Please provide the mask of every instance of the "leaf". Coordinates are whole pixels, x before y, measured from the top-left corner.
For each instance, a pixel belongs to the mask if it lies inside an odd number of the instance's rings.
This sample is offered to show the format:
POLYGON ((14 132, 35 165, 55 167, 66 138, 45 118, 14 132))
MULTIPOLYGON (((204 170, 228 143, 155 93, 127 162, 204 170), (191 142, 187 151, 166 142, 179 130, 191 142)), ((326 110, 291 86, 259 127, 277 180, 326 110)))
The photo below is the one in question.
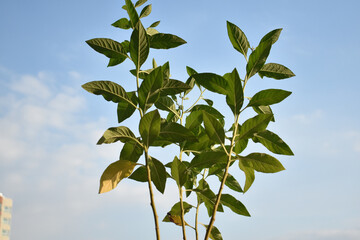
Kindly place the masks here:
POLYGON ((106 144, 113 143, 117 141, 119 141, 124 142, 124 143, 129 141, 138 142, 137 138, 135 136, 132 131, 128 128, 124 126, 121 126, 117 127, 112 127, 105 131, 105 132, 102 137, 101 137, 97 143, 99 145, 104 143, 106 144))
POLYGON ((265 42, 269 40, 270 43, 271 41, 271 44, 274 44, 278 39, 282 30, 282 28, 278 29, 273 30, 265 35, 261 40, 259 44, 265 42))
POLYGON ((209 99, 203 99, 209 106, 213 106, 213 101, 209 99))
POLYGON ((139 7, 148 1, 146 0, 138 0, 135 4, 135 8, 138 7, 139 7))
POLYGON ((126 60, 126 57, 121 57, 123 58, 111 58, 110 57, 109 62, 107 66, 108 67, 112 67, 117 65, 120 64, 126 60))
MULTIPOLYGON (((106 56, 114 61, 116 60, 121 62, 125 60, 128 56, 121 43, 118 42, 108 38, 96 38, 85 41, 87 44, 96 51, 106 56)), ((110 64, 109 62, 109 66, 114 65, 114 63, 110 64)))
POLYGON ((209 139, 208 135, 205 132, 205 130, 198 135, 198 142, 186 142, 185 147, 184 145, 184 150, 194 151, 199 152, 206 151, 210 150, 210 146, 215 143, 212 141, 214 140, 209 139))
POLYGON ((168 49, 177 47, 186 43, 186 41, 179 37, 175 35, 163 33, 158 33, 153 35, 151 35, 149 40, 150 42, 150 47, 156 49, 168 49))
MULTIPOLYGON (((223 239, 219 230, 214 226, 213 225, 209 236, 211 238, 209 239, 216 240, 223 240, 223 239)), ((207 230, 208 226, 209 225, 202 224, 200 225, 203 225, 207 230)))
POLYGON ((121 180, 127 177, 131 174, 133 170, 136 165, 136 163, 129 161, 120 160, 111 164, 106 168, 101 177, 100 182, 99 194, 107 192, 113 190, 118 184, 121 180))
POLYGON ((158 26, 160 22, 161 21, 157 21, 153 23, 150 25, 150 28, 154 28, 158 26))
POLYGON ((228 157, 226 153, 221 151, 216 152, 214 151, 210 151, 208 152, 203 152, 194 157, 190 163, 189 168, 197 168, 201 169, 205 168, 209 168, 214 165, 216 164, 225 163, 226 165, 228 158, 228 157))
POLYGON ((190 89, 191 89, 191 87, 185 83, 182 82, 178 80, 170 79, 166 81, 165 81, 163 86, 160 90, 160 92, 161 96, 170 95, 174 95, 179 93, 184 92, 190 89))
MULTIPOLYGON (((270 106, 254 106, 252 107, 255 112, 259 114, 273 114, 272 110, 271 110, 270 106)), ((272 119, 270 120, 274 122, 275 122, 274 115, 272 119)))
POLYGON ((153 103, 157 101, 160 95, 159 89, 163 88, 162 87, 163 81, 163 75, 162 71, 161 66, 157 68, 156 68, 147 75, 141 85, 139 89, 139 106, 145 111, 151 107, 153 103))
MULTIPOLYGON (((183 225, 181 223, 181 209, 180 202, 179 202, 175 204, 167 214, 162 221, 165 222, 172 222, 177 225, 179 226, 183 225)), ((192 206, 186 202, 183 202, 184 214, 185 214, 191 210, 192 206)), ((185 222, 185 225, 189 225, 185 222)))
POLYGON ((172 142, 179 143, 186 141, 192 142, 197 141, 197 139, 194 134, 190 130, 183 126, 179 124, 174 122, 170 122, 170 123, 165 124, 161 127, 160 134, 161 137, 172 142))
POLYGON ((237 137, 236 136, 236 140, 238 140, 246 138, 251 138, 254 134, 255 133, 265 130, 269 122, 273 115, 269 114, 261 114, 259 115, 258 115, 245 121, 241 127, 240 131, 237 137))
POLYGON ((126 10, 128 13, 132 27, 135 28, 135 27, 138 23, 139 21, 139 17, 135 8, 131 0, 125 0, 126 6, 126 10))
MULTIPOLYGON (((225 184, 225 185, 231 189, 238 192, 243 192, 243 191, 240 185, 236 179, 230 174, 229 173, 226 179, 225 184)), ((216 174, 216 175, 219 179, 220 182, 222 182, 223 177, 224 173, 223 171, 220 173, 216 174)))
POLYGON ((289 155, 294 155, 290 148, 279 136, 272 132, 267 130, 266 130, 262 132, 255 133, 253 138, 255 142, 259 142, 264 145, 267 149, 274 153, 278 154, 289 155))
POLYGON ((246 67, 247 75, 247 79, 249 79, 254 75, 263 67, 270 52, 271 47, 271 43, 270 41, 267 41, 260 43, 258 47, 250 54, 249 59, 249 60, 246 67))
POLYGON ((149 164, 151 172, 151 179, 155 186, 158 190, 159 192, 164 193, 165 189, 166 182, 167 176, 166 172, 165 167, 160 161, 152 157, 150 158, 149 164))
POLYGON ((174 113, 176 115, 178 115, 177 111, 176 111, 174 102, 173 101, 170 97, 166 96, 162 97, 161 97, 156 101, 155 105, 158 109, 174 113))
POLYGON ((223 128, 221 124, 216 118, 209 114, 207 114, 204 110, 203 112, 203 119, 205 127, 206 133, 208 134, 209 138, 214 140, 215 142, 220 144, 224 144, 225 138, 225 133, 223 128))
POLYGON ((187 179, 187 175, 186 170, 187 172, 187 167, 175 156, 171 166, 171 174, 173 178, 176 182, 179 187, 182 187, 185 183, 187 179))
MULTIPOLYGON (((208 183, 204 180, 202 178, 199 182, 198 188, 194 190, 197 194, 200 199, 204 202, 205 206, 207 209, 209 217, 211 217, 213 213, 216 200, 216 196, 211 190, 209 187, 208 183)), ((217 211, 219 212, 223 212, 223 208, 221 204, 222 203, 219 203, 217 211)))
POLYGON ((105 100, 110 101, 117 103, 121 102, 122 100, 126 101, 130 104, 133 104, 131 100, 126 92, 121 86, 113 82, 109 81, 93 81, 87 83, 81 86, 87 91, 96 95, 101 95, 103 96, 105 100))
POLYGON ((218 110, 213 107, 207 105, 197 104, 199 105, 195 105, 191 110, 191 112, 198 111, 204 111, 209 114, 213 116, 217 119, 219 120, 224 119, 224 117, 218 110))
POLYGON ((239 161, 239 167, 244 173, 246 178, 245 181, 244 190, 243 188, 244 193, 248 191, 248 190, 251 186, 255 179, 255 174, 254 169, 253 169, 249 167, 245 167, 242 163, 243 162, 239 161))
POLYGON ((266 89, 268 90, 263 90, 257 93, 253 96, 249 102, 248 106, 266 106, 278 103, 285 99, 287 97, 291 94, 291 92, 279 89, 266 89))
POLYGON ((187 116, 185 126, 187 129, 192 130, 197 127, 200 126, 203 120, 203 116, 202 111, 193 111, 187 116))
POLYGON ((228 91, 226 95, 226 101, 228 105, 234 114, 238 115, 239 114, 244 101, 243 88, 241 82, 241 80, 237 71, 235 67, 232 73, 229 73, 224 75, 224 79, 226 79, 228 84, 228 91))
POLYGON ((251 217, 245 206, 239 201, 231 195, 227 194, 223 194, 222 193, 220 202, 224 205, 228 207, 234 212, 240 215, 251 217))
POLYGON ((232 23, 227 21, 227 30, 229 38, 234 48, 245 56, 246 59, 247 57, 247 52, 250 46, 250 45, 246 36, 242 31, 242 30, 232 23))
POLYGON ((289 78, 295 76, 295 75, 291 70, 284 66, 280 64, 273 63, 269 63, 267 64, 266 64, 261 68, 259 72, 259 75, 262 79, 264 76, 266 77, 280 80, 283 79, 289 78))
POLYGON ((157 110, 154 110, 144 115, 141 119, 139 125, 139 131, 142 138, 142 140, 146 147, 150 146, 151 143, 159 136, 161 123, 161 119, 159 114, 157 110))
POLYGON ((133 105, 128 102, 129 101, 121 100, 118 104, 117 109, 118 123, 120 123, 128 118, 133 114, 136 109, 134 106, 135 105, 136 107, 137 103, 137 98, 135 94, 135 92, 128 92, 127 94, 129 99, 133 102, 133 105))
POLYGON ((275 173, 280 171, 285 170, 285 169, 281 163, 275 158, 271 156, 264 153, 252 153, 244 157, 238 156, 240 157, 239 159, 245 167, 253 168, 256 171, 266 173, 275 173))
POLYGON ((112 24, 111 25, 115 27, 123 29, 127 29, 131 28, 131 22, 126 18, 122 18, 118 20, 112 24))
POLYGON ((135 164, 143 153, 143 150, 139 144, 134 142, 126 142, 123 147, 120 154, 120 160, 125 160, 133 162, 135 162, 135 164))
POLYGON ((198 84, 204 87, 210 91, 217 93, 226 95, 228 91, 228 84, 226 80, 221 76, 213 73, 198 73, 200 74, 196 74, 192 75, 192 76, 198 84))
POLYGON ((234 151, 237 154, 239 154, 246 149, 248 143, 248 139, 247 138, 243 138, 243 139, 238 140, 235 142, 234 151))
MULTIPOLYGON (((149 52, 149 45, 148 36, 143 26, 140 21, 135 25, 135 27, 132 33, 130 41, 130 55, 137 69, 139 69, 146 60, 148 56, 149 52)), ((129 1, 131 0, 127 0, 125 1, 129 1)))
POLYGON ((146 182, 148 181, 147 176, 147 171, 145 166, 141 166, 135 170, 128 178, 139 182, 146 182))
POLYGON ((138 18, 142 18, 146 17, 151 13, 152 9, 152 5, 151 4, 146 6, 142 9, 142 10, 140 14, 140 17, 138 18))
POLYGON ((146 33, 150 36, 155 35, 153 34, 158 34, 159 32, 155 29, 150 27, 146 29, 146 33))

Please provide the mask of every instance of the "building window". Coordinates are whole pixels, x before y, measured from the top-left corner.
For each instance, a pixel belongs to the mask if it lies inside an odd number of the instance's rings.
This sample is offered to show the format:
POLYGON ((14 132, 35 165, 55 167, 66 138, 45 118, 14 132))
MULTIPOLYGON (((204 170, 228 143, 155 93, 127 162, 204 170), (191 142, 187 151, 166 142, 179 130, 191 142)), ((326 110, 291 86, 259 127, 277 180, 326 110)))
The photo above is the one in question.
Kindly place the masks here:
POLYGON ((10 213, 11 211, 11 207, 7 206, 4 206, 4 212, 10 213))
POLYGON ((3 229, 2 232, 2 236, 9 236, 10 235, 10 231, 8 230, 3 229))
POLYGON ((3 218, 3 223, 9 225, 11 224, 11 218, 3 218))

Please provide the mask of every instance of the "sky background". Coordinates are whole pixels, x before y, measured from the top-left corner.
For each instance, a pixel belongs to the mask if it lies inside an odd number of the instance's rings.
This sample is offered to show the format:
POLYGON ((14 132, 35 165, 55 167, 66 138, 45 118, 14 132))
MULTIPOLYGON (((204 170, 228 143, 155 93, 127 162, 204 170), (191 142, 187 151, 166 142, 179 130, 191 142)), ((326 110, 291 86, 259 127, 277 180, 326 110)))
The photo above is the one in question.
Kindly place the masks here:
MULTIPOLYGON (((225 240, 245 239, 250 240, 360 240, 360 142, 359 105, 360 101, 358 72, 360 51, 359 1, 306 0, 302 1, 276 0, 245 1, 225 0, 221 2, 200 0, 166 1, 154 0, 152 14, 143 20, 145 27, 158 20, 162 21, 157 28, 160 32, 176 34, 186 40, 187 44, 172 50, 151 50, 149 60, 154 56, 159 65, 169 61, 173 78, 186 81, 185 65, 191 66, 199 72, 214 72, 221 75, 235 68, 244 76, 244 58, 232 48, 226 32, 226 20, 233 22, 245 32, 252 46, 256 46, 263 35, 276 28, 283 28, 280 38, 273 47, 267 62, 283 63, 295 73, 296 77, 281 81, 254 77, 248 82, 246 95, 251 96, 261 89, 280 88, 294 92, 287 100, 273 107, 276 121, 269 126, 292 147, 295 157, 278 156, 287 171, 269 175, 258 173, 251 189, 245 194, 236 194, 251 213, 251 218, 236 215, 227 209, 217 215, 215 224, 220 230, 225 240)), ((121 8, 123 0, 94 1, 1 0, 0 8, 0 192, 14 200, 11 240, 27 239, 30 235, 38 240, 86 239, 90 240, 155 239, 153 220, 146 185, 128 180, 121 182, 116 190, 101 195, 97 194, 100 175, 110 163, 117 160, 121 144, 95 146, 96 142, 107 128, 117 126, 116 105, 83 90, 80 85, 92 80, 111 80, 119 83, 129 91, 135 89, 134 80, 128 72, 133 66, 128 62, 114 68, 106 68, 107 58, 88 47, 84 41, 92 38, 106 37, 121 41, 129 38, 130 32, 114 28, 109 25, 127 14, 121 8)), ((156 202, 161 220, 177 199, 175 184, 169 181, 164 195, 156 193, 156 202)), ((161 239, 172 240, 181 239, 181 228, 169 223, 161 223, 161 239)), ((216 106, 223 110, 224 116, 231 116, 222 98, 206 93, 206 97, 214 97, 216 106)), ((169 152, 156 149, 152 153, 165 163, 171 161, 169 152)), ((235 169, 230 171, 243 184, 243 175, 235 169)), ((200 214, 201 221, 207 224, 207 214, 204 207, 200 214)), ((132 120, 123 123, 136 131, 137 127, 132 120)), ((252 144, 247 151, 264 149, 252 144)), ((190 211, 187 221, 191 223, 194 211, 190 211)), ((195 239, 191 229, 187 229, 190 239, 195 239)), ((151 66, 148 60, 144 68, 151 66)))

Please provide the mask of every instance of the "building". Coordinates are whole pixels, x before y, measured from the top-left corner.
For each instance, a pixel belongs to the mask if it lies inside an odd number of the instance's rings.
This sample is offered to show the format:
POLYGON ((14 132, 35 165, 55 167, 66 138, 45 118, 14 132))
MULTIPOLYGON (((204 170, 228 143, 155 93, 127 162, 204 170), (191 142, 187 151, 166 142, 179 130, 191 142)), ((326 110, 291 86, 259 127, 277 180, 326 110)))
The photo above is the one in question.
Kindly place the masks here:
POLYGON ((11 218, 12 204, 12 200, 9 198, 4 197, 2 193, 0 193, 0 240, 9 240, 10 238, 10 232, 11 218))

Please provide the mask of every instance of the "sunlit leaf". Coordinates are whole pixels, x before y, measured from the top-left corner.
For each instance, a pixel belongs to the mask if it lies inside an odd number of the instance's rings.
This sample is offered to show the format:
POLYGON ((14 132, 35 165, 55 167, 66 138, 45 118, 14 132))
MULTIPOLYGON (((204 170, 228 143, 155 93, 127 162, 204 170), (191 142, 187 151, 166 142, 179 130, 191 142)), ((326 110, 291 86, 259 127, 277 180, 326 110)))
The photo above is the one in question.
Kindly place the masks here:
POLYGON ((100 182, 99 194, 107 192, 113 190, 118 184, 122 179, 127 177, 131 174, 133 170, 136 165, 136 163, 130 161, 120 160, 109 165, 104 172, 101 177, 100 182))
POLYGON ((150 39, 150 47, 156 49, 167 49, 174 48, 186 43, 186 41, 179 37, 175 35, 163 33, 156 33, 158 34, 151 35, 149 41, 150 39))
POLYGON ((155 105, 158 109, 174 113, 174 114, 178 114, 175 108, 175 104, 171 98, 167 96, 163 96, 165 97, 161 97, 156 101, 155 105))
POLYGON ((255 133, 265 130, 269 122, 273 115, 271 114, 262 114, 258 115, 245 121, 241 127, 241 128, 236 139, 237 140, 239 140, 245 138, 251 138, 254 134, 255 133))
POLYGON ((228 84, 226 80, 221 76, 213 73, 200 73, 190 76, 194 78, 196 82, 210 91, 217 93, 226 95, 228 90, 228 84))
POLYGON ((270 41, 267 41, 260 43, 258 47, 250 54, 248 63, 247 64, 246 69, 247 73, 247 77, 248 79, 254 75, 263 67, 270 52, 271 47, 271 43, 270 41))
POLYGON ((136 67, 139 69, 146 60, 148 56, 149 52, 149 45, 148 36, 145 29, 144 28, 140 21, 135 25, 135 26, 130 39, 130 55, 136 67))
POLYGON ((272 132, 267 130, 264 130, 266 131, 255 133, 254 136, 254 140, 259 142, 264 145, 267 149, 274 153, 278 154, 289 155, 294 155, 290 148, 279 136, 272 132))
POLYGON ((135 7, 139 7, 148 1, 146 0, 139 0, 135 3, 135 7))
POLYGON ((205 129, 210 139, 213 139, 216 143, 223 144, 224 144, 225 138, 225 133, 222 125, 221 124, 216 118, 209 114, 204 111, 203 112, 203 118, 205 129))
POLYGON ((291 94, 291 92, 279 89, 267 89, 259 92, 254 95, 249 102, 248 106, 266 106, 278 103, 285 99, 286 98, 291 94))
MULTIPOLYGON (((243 192, 243 191, 240 185, 236 179, 230 174, 229 173, 226 179, 225 184, 225 185, 231 189, 238 192, 243 192)), ((216 175, 219 179, 220 183, 222 181, 224 173, 222 170, 221 172, 216 174, 216 175)))
POLYGON ((281 80, 279 79, 284 79, 289 78, 295 76, 295 75, 291 70, 284 66, 280 64, 272 63, 267 63, 261 68, 259 72, 259 75, 262 79, 264 76, 266 77, 281 80))
POLYGON ((171 174, 173 178, 176 182, 178 186, 182 187, 185 183, 187 179, 187 173, 186 175, 187 168, 177 157, 176 155, 171 166, 171 174))
MULTIPOLYGON (((259 114, 273 114, 272 110, 270 106, 254 106, 252 107, 255 112, 259 114)), ((275 120, 274 115, 271 120, 271 121, 275 122, 275 120)))
POLYGON ((156 110, 149 112, 142 117, 139 124, 139 131, 143 142, 147 147, 156 139, 160 132, 161 120, 160 116, 157 110, 156 110))
POLYGON ((275 158, 267 154, 263 153, 252 153, 244 157, 240 156, 239 155, 239 159, 245 167, 253 168, 256 171, 266 173, 275 173, 280 171, 285 170, 285 169, 281 163, 275 158))
POLYGON ((150 28, 154 28, 158 26, 160 22, 161 21, 157 21, 153 23, 150 25, 150 28))
POLYGON ((226 101, 228 105, 234 114, 239 114, 244 101, 243 89, 242 87, 241 80, 237 71, 235 67, 232 73, 225 74, 224 77, 227 81, 228 85, 228 91, 226 95, 226 101))
MULTIPOLYGON (((219 230, 214 226, 213 225, 209 236, 211 238, 209 239, 216 240, 223 240, 223 239, 219 230)), ((204 224, 200 224, 203 225, 207 230, 208 226, 209 225, 204 224)))
POLYGON ((229 38, 234 48, 245 56, 246 59, 247 57, 247 52, 250 46, 247 38, 243 31, 234 24, 227 21, 227 30, 229 38))
POLYGON ((139 18, 143 18, 146 17, 151 13, 152 9, 152 5, 151 4, 146 6, 142 9, 142 10, 140 14, 139 18))
POLYGON ((97 143, 98 145, 103 143, 107 144, 117 142, 115 141, 127 142, 129 141, 138 142, 137 138, 135 136, 131 130, 127 127, 123 126, 118 126, 120 127, 112 127, 105 131, 105 132, 102 137, 101 137, 97 143))
POLYGON ((220 202, 224 205, 228 207, 234 212, 240 215, 246 216, 250 216, 250 215, 245 206, 239 201, 231 195, 227 194, 222 194, 220 202))
POLYGON ((134 106, 135 105, 136 107, 137 103, 137 98, 135 92, 128 92, 127 94, 129 99, 130 99, 133 104, 133 105, 128 102, 129 101, 122 100, 118 103, 117 112, 118 119, 118 123, 120 123, 128 118, 133 114, 136 109, 134 106))
POLYGON ((271 41, 271 44, 274 44, 278 39, 282 30, 282 28, 278 29, 276 29, 271 31, 264 36, 261 40, 259 44, 261 43, 269 40, 270 43, 271 41))
POLYGON ((239 168, 244 172, 245 176, 245 181, 244 190, 243 188, 244 193, 248 191, 255 179, 255 173, 253 168, 247 167, 242 164, 242 161, 239 161, 239 168))
POLYGON ((165 167, 160 161, 152 157, 150 158, 149 164, 151 172, 151 179, 155 186, 158 190, 159 192, 164 193, 165 189, 166 182, 167 176, 166 172, 165 167))
POLYGON ((139 21, 139 17, 134 5, 133 4, 131 0, 125 0, 126 6, 126 11, 127 11, 130 18, 130 21, 133 28, 135 28, 135 27, 139 21))
POLYGON ((122 18, 118 20, 112 24, 112 26, 123 29, 127 29, 131 28, 131 22, 126 18, 122 18))

